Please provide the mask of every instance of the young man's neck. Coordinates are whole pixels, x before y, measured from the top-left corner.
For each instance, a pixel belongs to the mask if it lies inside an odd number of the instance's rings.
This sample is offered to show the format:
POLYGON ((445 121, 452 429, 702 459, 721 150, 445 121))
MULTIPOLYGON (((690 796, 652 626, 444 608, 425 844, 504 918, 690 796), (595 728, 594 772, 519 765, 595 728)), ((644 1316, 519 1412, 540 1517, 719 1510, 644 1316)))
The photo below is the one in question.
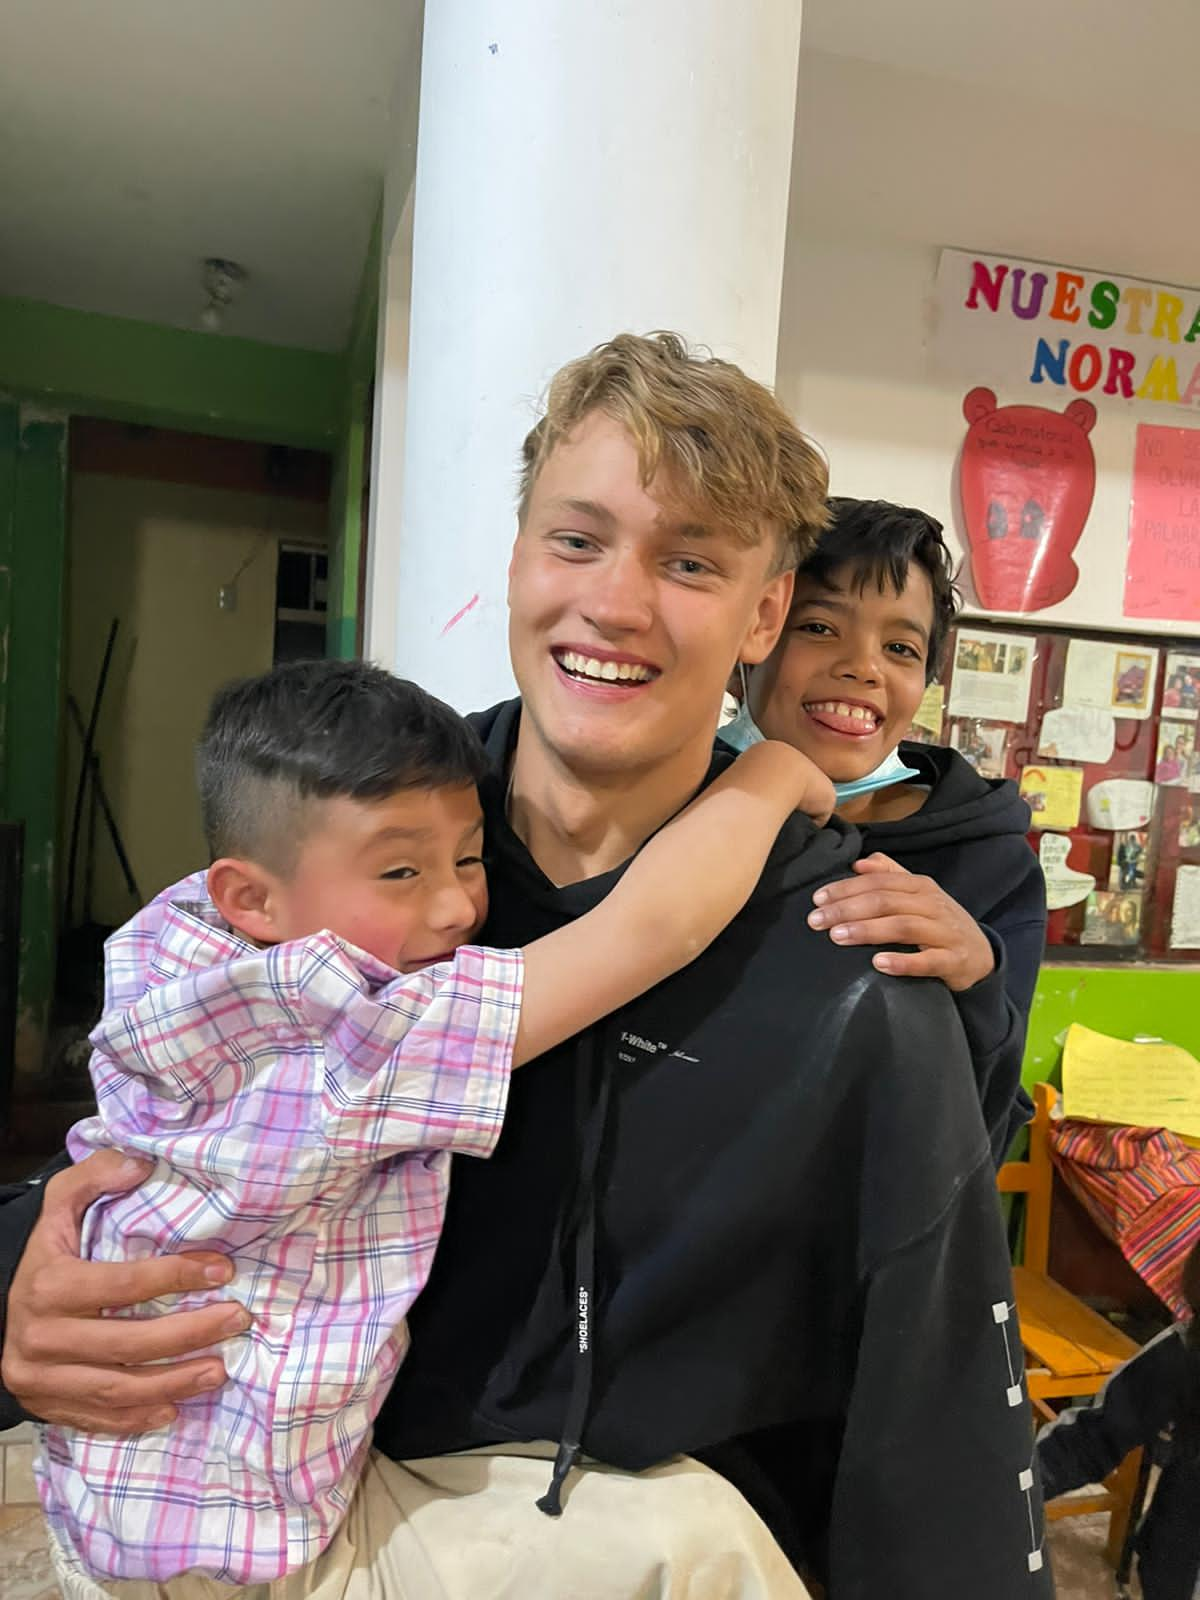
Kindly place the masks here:
POLYGON ((559 887, 600 875, 626 862, 654 832, 685 806, 698 790, 711 764, 712 740, 699 741, 650 769, 623 769, 610 775, 578 774, 566 766, 544 744, 527 718, 522 719, 513 761, 509 801, 509 821, 541 870, 559 887))

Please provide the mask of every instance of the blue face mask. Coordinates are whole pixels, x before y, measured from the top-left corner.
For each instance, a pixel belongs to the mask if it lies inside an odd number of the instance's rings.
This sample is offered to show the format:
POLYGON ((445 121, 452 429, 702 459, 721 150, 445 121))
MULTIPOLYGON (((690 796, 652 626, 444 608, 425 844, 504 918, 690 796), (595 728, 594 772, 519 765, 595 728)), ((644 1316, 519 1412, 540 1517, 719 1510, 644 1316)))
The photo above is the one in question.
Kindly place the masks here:
MULTIPOLYGON (((920 775, 918 771, 906 765, 896 748, 871 772, 857 779, 834 784, 835 794, 839 803, 920 775)), ((743 669, 742 683, 743 694, 737 715, 718 731, 718 738, 740 753, 765 737, 750 714, 745 674, 743 669)))
POLYGON ((718 737, 725 743, 740 753, 747 749, 752 745, 763 741, 764 736, 758 728, 750 714, 746 697, 744 693, 735 717, 718 730, 718 737))
POLYGON ((920 776, 918 770, 907 766, 898 749, 894 749, 875 770, 858 779, 834 784, 835 794, 839 803, 863 794, 887 787, 899 782, 920 776))

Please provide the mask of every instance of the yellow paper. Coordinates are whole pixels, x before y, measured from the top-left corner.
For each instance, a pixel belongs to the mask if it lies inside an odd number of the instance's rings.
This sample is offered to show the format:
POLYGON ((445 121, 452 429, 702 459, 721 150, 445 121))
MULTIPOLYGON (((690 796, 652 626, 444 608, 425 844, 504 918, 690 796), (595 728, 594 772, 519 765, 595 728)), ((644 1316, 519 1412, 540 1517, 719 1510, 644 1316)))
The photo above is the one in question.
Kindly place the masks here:
POLYGON ((936 739, 941 735, 944 710, 944 686, 939 683, 932 683, 926 687, 921 702, 912 720, 913 725, 932 733, 936 739))
POLYGON ((1026 766, 1021 773, 1020 792, 1031 807, 1033 828, 1067 831, 1079 824, 1082 793, 1083 771, 1078 768, 1046 766, 1026 766))
POLYGON ((1142 1127, 1164 1127, 1191 1140, 1200 1139, 1200 1061, 1181 1047, 1164 1043, 1135 1043, 1110 1037, 1073 1023, 1067 1033, 1063 1062, 1063 1110, 1068 1117, 1142 1127))

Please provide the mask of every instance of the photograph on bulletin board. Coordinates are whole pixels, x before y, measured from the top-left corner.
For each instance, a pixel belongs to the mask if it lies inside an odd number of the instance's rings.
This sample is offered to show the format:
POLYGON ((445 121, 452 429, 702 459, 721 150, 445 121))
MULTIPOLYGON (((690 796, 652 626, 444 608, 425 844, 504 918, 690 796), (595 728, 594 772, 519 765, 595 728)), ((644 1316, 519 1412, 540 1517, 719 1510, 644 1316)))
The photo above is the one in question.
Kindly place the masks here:
POLYGON ((1174 785, 1194 787, 1200 779, 1200 764, 1196 749, 1196 726, 1195 722, 1169 721, 1164 717, 1159 727, 1159 751, 1155 774, 1155 782, 1161 785, 1174 785))
POLYGON ((1110 890, 1137 891, 1144 889, 1149 837, 1149 829, 1118 831, 1114 836, 1109 885, 1110 890))
POLYGON ((1112 945, 1127 948, 1136 947, 1139 942, 1142 908, 1142 895, 1135 893, 1097 891, 1088 897, 1082 942, 1086 944, 1112 945))
POLYGON ((1191 656, 1180 653, 1169 653, 1166 659, 1164 673, 1165 681, 1162 703, 1164 717, 1170 715, 1180 718, 1196 718, 1200 710, 1200 655, 1191 656))
POLYGON ((980 776, 987 778, 1004 778, 1009 730, 1006 726, 989 725, 970 719, 956 719, 951 720, 949 740, 951 747, 959 752, 980 776))

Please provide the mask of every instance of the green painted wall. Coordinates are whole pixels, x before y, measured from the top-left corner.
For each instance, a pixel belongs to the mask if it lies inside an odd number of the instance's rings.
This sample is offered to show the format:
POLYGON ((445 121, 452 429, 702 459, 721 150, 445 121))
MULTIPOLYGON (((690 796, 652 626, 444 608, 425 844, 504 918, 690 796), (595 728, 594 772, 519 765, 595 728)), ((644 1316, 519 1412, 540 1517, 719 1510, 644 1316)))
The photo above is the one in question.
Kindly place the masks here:
POLYGON ((326 648, 328 656, 347 660, 358 653, 359 609, 358 575, 362 554, 362 504, 365 475, 364 453, 369 433, 375 366, 381 260, 381 211, 377 214, 361 278, 349 341, 344 359, 341 420, 330 500, 329 543, 329 579, 326 648))
POLYGON ((1025 1085, 1048 1079, 1060 1083, 1061 1050, 1056 1037, 1072 1022, 1079 1022, 1104 1033, 1127 1039, 1139 1034, 1158 1035, 1200 1056, 1200 968, 1196 966, 1133 968, 1129 967, 1044 966, 1040 975, 1031 1015, 1023 1072, 1025 1085))
POLYGON ((330 499, 328 605, 326 629, 326 653, 330 658, 349 659, 358 654, 358 573, 362 552, 361 509, 364 481, 364 453, 366 434, 365 410, 368 402, 364 393, 358 400, 357 414, 348 415, 336 456, 330 499))
POLYGON ((10 618, 14 535, 15 482, 19 423, 19 409, 16 403, 0 398, 0 810, 5 804, 8 766, 6 740, 7 713, 9 693, 8 682, 10 618))
POLYGON ((6 711, 0 766, 3 770, 3 815, 25 823, 17 1057, 17 1072, 33 1072, 40 1067, 53 985, 56 943, 56 819, 61 742, 62 652, 66 529, 67 420, 25 407, 20 414, 13 473, 0 473, 10 484, 8 575, 13 603, 0 612, 6 647, 5 697, 6 711))
POLYGON ((0 391, 40 399, 60 410, 282 444, 330 449, 344 421, 345 355, 277 346, 239 338, 175 329, 135 320, 82 312, 27 300, 0 298, 0 391))

